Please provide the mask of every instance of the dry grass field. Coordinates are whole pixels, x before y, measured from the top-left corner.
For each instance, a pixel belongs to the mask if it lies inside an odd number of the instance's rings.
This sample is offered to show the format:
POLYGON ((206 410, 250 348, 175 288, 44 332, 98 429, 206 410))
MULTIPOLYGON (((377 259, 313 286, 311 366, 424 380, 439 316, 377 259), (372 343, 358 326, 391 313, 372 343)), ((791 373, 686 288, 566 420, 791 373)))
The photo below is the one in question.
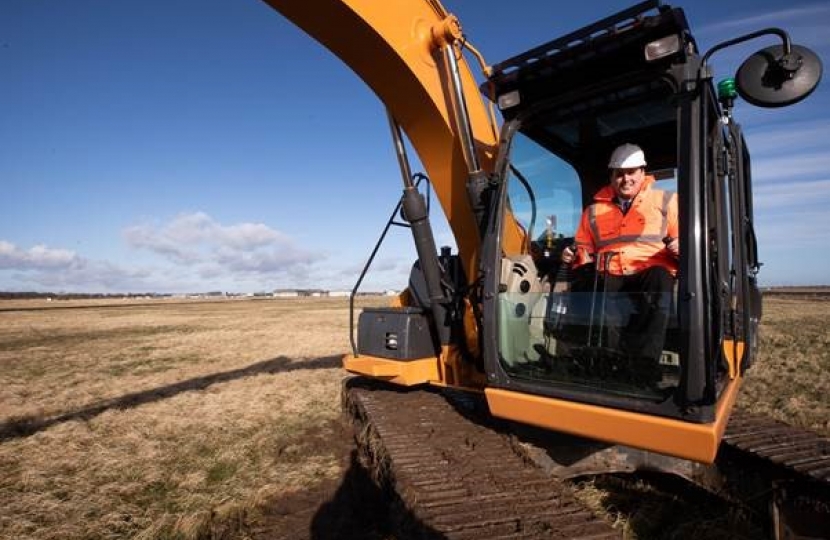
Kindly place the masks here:
POLYGON ((830 437, 830 292, 825 289, 822 294, 809 295, 789 294, 765 295, 760 338, 760 359, 748 374, 738 405, 756 413, 767 415, 787 423, 811 429, 830 437))
POLYGON ((299 303, 291 300, 178 303, 162 300, 135 306, 136 301, 79 307, 79 303, 28 303, 29 311, 0 311, 0 534, 4 538, 199 538, 227 527, 232 533, 238 521, 271 497, 302 490, 341 473, 341 457, 308 442, 328 437, 339 414, 340 356, 348 347, 348 320, 345 300, 310 299, 299 303))
MULTIPOLYGON (((349 474, 348 435, 339 422, 339 390, 344 375, 339 356, 348 349, 348 311, 346 299, 311 298, 298 300, 227 300, 204 302, 175 302, 170 300, 87 302, 0 302, 0 537, 7 539, 142 539, 259 538, 264 530, 279 538, 279 526, 308 530, 323 503, 330 505, 344 474, 349 474)), ((740 401, 743 407, 830 434, 830 300, 773 296, 765 300, 761 359, 750 374, 740 401)), ((591 483, 582 485, 583 496, 602 498, 613 485, 591 483)), ((382 538, 384 533, 370 528, 364 537, 382 538)), ((334 528, 327 537, 338 537, 334 528)))

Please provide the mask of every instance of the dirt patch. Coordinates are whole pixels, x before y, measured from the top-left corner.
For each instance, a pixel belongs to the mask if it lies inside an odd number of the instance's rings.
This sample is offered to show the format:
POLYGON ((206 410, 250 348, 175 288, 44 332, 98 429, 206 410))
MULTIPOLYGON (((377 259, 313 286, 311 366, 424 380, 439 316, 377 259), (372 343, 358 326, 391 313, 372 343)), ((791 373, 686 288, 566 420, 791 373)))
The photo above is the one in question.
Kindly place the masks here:
POLYGON ((343 419, 318 428, 313 428, 294 441, 291 446, 277 450, 282 461, 289 460, 296 456, 301 459, 309 453, 333 453, 341 457, 344 472, 338 480, 325 480, 308 489, 285 494, 266 501, 259 510, 249 521, 248 535, 255 540, 293 540, 308 539, 321 540, 347 538, 370 540, 391 538, 385 519, 387 509, 384 495, 372 481, 368 473, 358 461, 351 429, 343 419))

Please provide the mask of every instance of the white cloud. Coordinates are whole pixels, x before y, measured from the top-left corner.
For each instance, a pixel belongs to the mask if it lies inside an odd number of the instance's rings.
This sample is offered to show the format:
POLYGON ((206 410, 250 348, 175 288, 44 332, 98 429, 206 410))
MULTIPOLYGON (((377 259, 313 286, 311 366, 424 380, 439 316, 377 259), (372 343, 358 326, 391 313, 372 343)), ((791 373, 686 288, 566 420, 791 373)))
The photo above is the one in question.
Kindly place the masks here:
POLYGON ((792 185, 794 180, 812 181, 825 175, 830 168, 830 152, 828 152, 828 141, 830 141, 830 124, 825 120, 812 119, 803 121, 769 125, 761 125, 748 129, 746 135, 747 143, 752 154, 753 180, 757 183, 774 183, 780 185, 792 185))
POLYGON ((370 269, 379 272, 394 272, 398 273, 404 271, 409 271, 414 263, 414 259, 408 260, 404 260, 392 258, 377 260, 370 269))
POLYGON ((35 272, 25 277, 26 280, 52 290, 74 291, 81 292, 107 292, 118 291, 141 292, 154 292, 153 274, 151 270, 145 269, 127 269, 115 264, 105 261, 92 261, 84 259, 80 259, 79 263, 70 268, 60 272, 48 271, 35 272))
POLYGON ((818 148, 826 149, 830 138, 830 124, 825 120, 812 120, 800 122, 782 123, 771 126, 759 126, 746 129, 746 139, 753 156, 759 156, 789 154, 794 155, 816 150, 818 148))
POLYGON ((820 152, 812 153, 792 154, 785 156, 764 157, 760 159, 754 159, 752 163, 753 181, 762 183, 773 182, 777 184, 792 184, 795 179, 812 179, 820 175, 824 175, 830 168, 830 154, 820 152))
POLYGON ((152 271, 145 269, 128 269, 106 261, 93 261, 80 256, 72 251, 64 249, 54 249, 41 245, 37 245, 27 250, 22 249, 7 241, 0 240, 0 271, 13 279, 5 284, 4 288, 23 290, 42 289, 77 292, 146 291, 152 290, 152 271))
MULTIPOLYGON (((192 292, 211 290, 243 292, 289 287, 351 289, 365 264, 366 253, 338 252, 338 246, 331 247, 333 255, 322 250, 314 251, 301 245, 286 234, 260 223, 221 224, 203 212, 181 214, 165 223, 145 223, 125 228, 122 233, 128 247, 151 253, 151 259, 132 257, 128 260, 92 260, 63 249, 55 249, 38 246, 24 251, 8 241, 0 240, 0 290, 44 290, 74 292, 192 292)), ((368 273, 361 290, 401 289, 405 285, 414 256, 380 255, 368 273)))
POLYGON ((246 274, 265 274, 287 271, 296 266, 305 266, 323 258, 321 254, 315 253, 298 246, 288 236, 261 223, 243 223, 225 226, 203 212, 181 213, 167 224, 162 226, 143 224, 129 227, 124 230, 124 238, 131 247, 148 250, 177 265, 195 266, 200 275, 219 275, 223 271, 246 274))
POLYGON ((128 245, 134 248, 145 249, 167 258, 175 260, 181 263, 194 262, 199 258, 199 254, 191 248, 190 244, 181 240, 177 241, 170 237, 159 233, 151 226, 147 225, 130 226, 123 231, 123 235, 128 245))
MULTIPOLYGON (((364 268, 365 260, 350 259, 337 266, 327 265, 317 265, 304 268, 302 272, 290 274, 293 286, 312 288, 323 288, 349 290, 353 288, 364 268)), ((407 286, 409 276, 415 257, 401 256, 378 257, 369 268, 360 287, 360 292, 373 291, 380 291, 389 289, 400 290, 407 286)))
POLYGON ((262 250, 247 252, 239 250, 225 250, 216 256, 216 261, 224 267, 234 272, 251 273, 260 273, 281 272, 295 266, 309 265, 319 258, 310 253, 293 247, 289 245, 280 249, 262 250))
MULTIPOLYGON (((17 290, 48 290, 82 292, 123 292, 128 291, 185 292, 211 290, 265 290, 281 286, 298 286, 302 282, 313 282, 312 271, 317 271, 321 279, 338 272, 340 268, 329 268, 327 264, 314 265, 325 261, 327 255, 313 252, 298 245, 288 236, 261 223, 221 224, 203 212, 181 214, 165 224, 141 224, 128 227, 121 232, 128 246, 150 252, 158 257, 156 261, 142 267, 134 260, 117 262, 86 259, 71 251, 38 245, 27 250, 0 239, 0 288, 17 290)), ((322 279, 316 286, 325 287, 330 280, 322 279)))
POLYGON ((290 242, 286 236, 270 228, 263 224, 244 223, 227 227, 219 227, 215 232, 221 238, 221 242, 237 249, 249 249, 266 246, 273 243, 281 243, 285 244, 290 242))
MULTIPOLYGON (((818 223, 826 223, 825 229, 830 229, 830 220, 826 216, 826 209, 830 201, 830 179, 799 182, 782 180, 776 183, 755 184, 753 191, 753 204, 756 211, 762 211, 796 207, 798 214, 791 216, 797 221, 804 221, 803 212, 818 209, 825 217, 818 223)), ((818 224, 814 223, 810 225, 814 227, 818 224)))
POLYGON ((42 245, 36 245, 28 250, 24 250, 9 242, 0 239, 0 269, 34 270, 43 269, 66 269, 78 264, 81 260, 74 252, 63 249, 52 249, 42 245))

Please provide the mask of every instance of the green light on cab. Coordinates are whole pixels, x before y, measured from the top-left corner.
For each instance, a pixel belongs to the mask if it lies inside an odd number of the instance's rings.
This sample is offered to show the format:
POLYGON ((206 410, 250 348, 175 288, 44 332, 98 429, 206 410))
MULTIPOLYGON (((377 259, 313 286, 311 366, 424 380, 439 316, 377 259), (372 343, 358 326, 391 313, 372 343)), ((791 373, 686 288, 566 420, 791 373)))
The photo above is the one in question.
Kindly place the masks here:
POLYGON ((736 83, 734 78, 726 78, 718 83, 717 87, 718 91, 718 96, 720 100, 727 99, 733 99, 737 97, 736 83))

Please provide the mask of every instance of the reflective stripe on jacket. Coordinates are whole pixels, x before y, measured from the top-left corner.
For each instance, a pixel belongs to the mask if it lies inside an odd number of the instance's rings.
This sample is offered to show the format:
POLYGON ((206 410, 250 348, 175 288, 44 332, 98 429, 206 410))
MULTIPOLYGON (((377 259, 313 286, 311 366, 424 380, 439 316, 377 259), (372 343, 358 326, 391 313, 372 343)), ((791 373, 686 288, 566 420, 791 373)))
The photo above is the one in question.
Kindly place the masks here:
POLYGON ((610 185, 603 188, 595 195, 593 203, 584 210, 575 238, 577 250, 576 266, 599 260, 602 269, 613 275, 626 275, 636 273, 657 265, 664 267, 674 276, 677 271, 677 260, 666 248, 663 240, 667 235, 675 239, 679 235, 677 200, 676 194, 653 188, 654 176, 647 176, 640 191, 632 202, 628 211, 625 215, 615 202, 615 192, 610 185))

